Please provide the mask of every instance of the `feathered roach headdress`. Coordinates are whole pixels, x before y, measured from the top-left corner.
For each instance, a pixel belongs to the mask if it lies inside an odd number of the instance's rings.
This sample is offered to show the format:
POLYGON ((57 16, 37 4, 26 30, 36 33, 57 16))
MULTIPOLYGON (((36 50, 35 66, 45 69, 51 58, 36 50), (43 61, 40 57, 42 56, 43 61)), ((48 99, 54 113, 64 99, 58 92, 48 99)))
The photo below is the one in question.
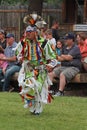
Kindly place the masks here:
POLYGON ((43 28, 45 24, 46 25, 47 24, 43 19, 42 17, 35 13, 31 13, 33 14, 26 15, 23 20, 23 22, 27 24, 28 25, 32 26, 36 26, 38 28, 43 28))

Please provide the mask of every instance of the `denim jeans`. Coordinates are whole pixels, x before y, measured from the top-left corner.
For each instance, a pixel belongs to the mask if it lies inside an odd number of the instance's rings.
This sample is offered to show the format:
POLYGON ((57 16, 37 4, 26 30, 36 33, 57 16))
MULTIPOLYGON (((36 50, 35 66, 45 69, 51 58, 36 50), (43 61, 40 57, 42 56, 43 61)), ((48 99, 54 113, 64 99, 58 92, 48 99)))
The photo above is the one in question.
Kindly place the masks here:
POLYGON ((2 91, 8 91, 10 86, 10 80, 12 76, 12 74, 13 76, 15 72, 19 72, 21 67, 16 65, 14 65, 12 66, 6 70, 6 72, 4 76, 4 80, 5 78, 2 91))
POLYGON ((0 90, 2 90, 3 83, 1 81, 4 77, 2 70, 1 68, 0 70, 0 90))

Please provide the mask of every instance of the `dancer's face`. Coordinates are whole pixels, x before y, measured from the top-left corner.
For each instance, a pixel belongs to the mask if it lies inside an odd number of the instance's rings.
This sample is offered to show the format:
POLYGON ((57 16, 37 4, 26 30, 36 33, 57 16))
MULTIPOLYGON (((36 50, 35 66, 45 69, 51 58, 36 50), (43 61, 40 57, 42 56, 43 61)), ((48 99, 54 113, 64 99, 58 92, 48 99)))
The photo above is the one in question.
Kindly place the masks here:
POLYGON ((35 31, 28 31, 30 32, 26 32, 26 38, 28 38, 30 40, 34 40, 35 38, 35 31))

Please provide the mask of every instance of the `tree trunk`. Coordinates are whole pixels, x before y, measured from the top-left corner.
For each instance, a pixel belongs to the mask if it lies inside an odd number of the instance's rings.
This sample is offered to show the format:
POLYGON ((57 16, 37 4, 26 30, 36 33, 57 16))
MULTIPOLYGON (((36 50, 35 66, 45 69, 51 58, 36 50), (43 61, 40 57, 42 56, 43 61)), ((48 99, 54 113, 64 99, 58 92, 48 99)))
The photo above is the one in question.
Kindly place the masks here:
POLYGON ((87 0, 84 0, 84 22, 87 23, 87 0))
POLYGON ((42 13, 43 1, 44 0, 29 0, 29 9, 28 7, 29 14, 33 12, 35 12, 39 15, 43 14, 42 13))

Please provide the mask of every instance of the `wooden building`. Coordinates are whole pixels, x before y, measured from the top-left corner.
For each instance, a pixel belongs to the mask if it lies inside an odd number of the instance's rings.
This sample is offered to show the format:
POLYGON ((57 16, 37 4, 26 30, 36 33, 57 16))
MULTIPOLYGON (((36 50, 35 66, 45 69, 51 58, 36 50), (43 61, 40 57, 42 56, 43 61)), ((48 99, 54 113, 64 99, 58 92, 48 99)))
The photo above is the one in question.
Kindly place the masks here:
POLYGON ((62 33, 70 31, 73 31, 73 25, 77 24, 78 26, 78 24, 83 25, 83 24, 87 25, 87 0, 63 0, 62 5, 62 23, 60 25, 60 29, 62 32, 62 33))
POLYGON ((80 24, 82 24, 87 22, 87 0, 63 0, 62 11, 62 17, 63 23, 80 24))

